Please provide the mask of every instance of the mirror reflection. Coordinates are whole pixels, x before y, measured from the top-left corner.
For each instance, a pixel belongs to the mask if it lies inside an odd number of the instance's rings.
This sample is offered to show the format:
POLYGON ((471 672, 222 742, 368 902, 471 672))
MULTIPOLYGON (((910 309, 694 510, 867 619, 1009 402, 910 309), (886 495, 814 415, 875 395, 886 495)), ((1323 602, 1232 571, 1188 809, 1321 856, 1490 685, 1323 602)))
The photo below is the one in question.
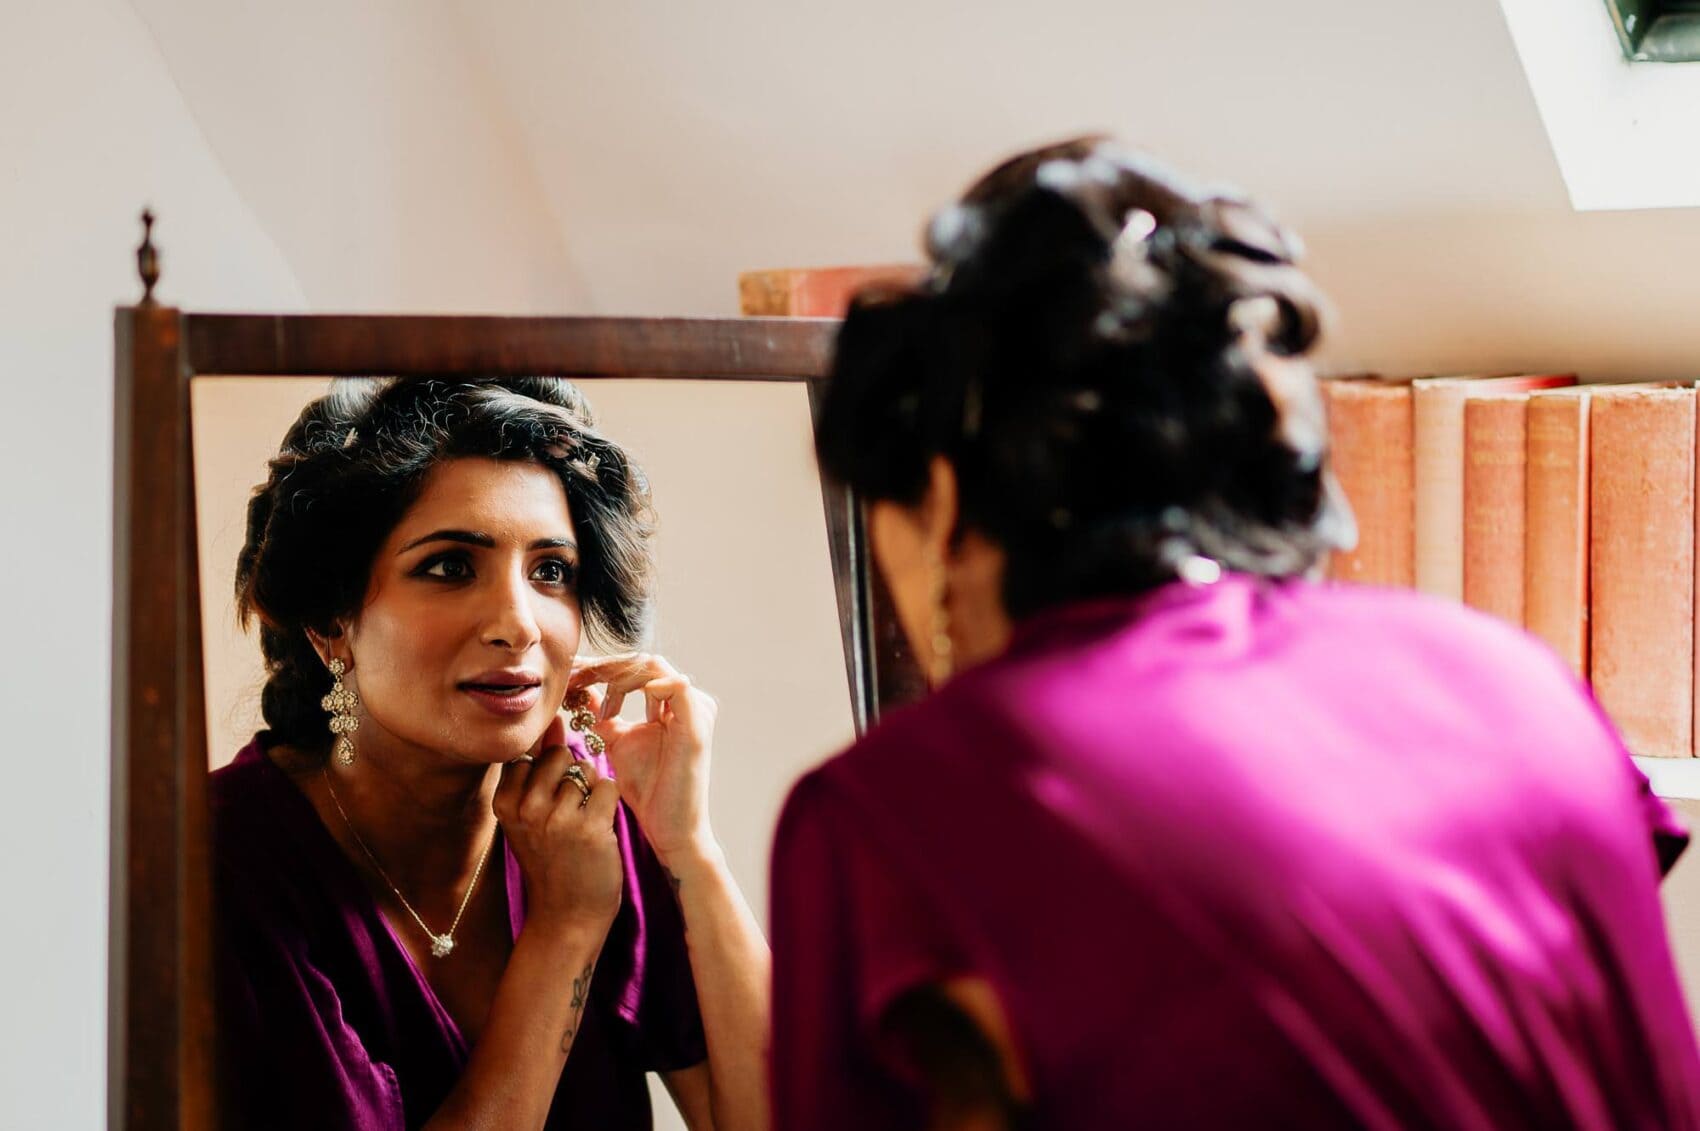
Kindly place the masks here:
POLYGON ((705 1035, 760 1023, 758 985, 765 977, 748 908, 766 908, 766 855, 788 783, 852 737, 851 710, 802 384, 525 380, 480 385, 202 377, 192 387, 213 826, 221 1091, 227 1120, 295 1122, 286 1113, 382 1122, 534 1107, 554 1125, 646 1126, 658 1081, 692 1126, 735 1126, 740 1106, 761 1101, 761 1064, 709 1055, 705 1035), (725 938, 684 940, 693 915, 725 938))

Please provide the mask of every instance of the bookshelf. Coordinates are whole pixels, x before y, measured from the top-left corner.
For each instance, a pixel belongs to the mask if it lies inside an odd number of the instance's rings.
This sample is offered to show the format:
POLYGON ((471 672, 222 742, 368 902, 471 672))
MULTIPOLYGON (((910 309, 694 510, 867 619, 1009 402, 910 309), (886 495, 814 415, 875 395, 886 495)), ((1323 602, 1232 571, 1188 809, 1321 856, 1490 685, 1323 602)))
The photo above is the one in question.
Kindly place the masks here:
POLYGON ((1660 796, 1700 800, 1700 707, 1697 628, 1696 387, 1689 382, 1583 384, 1567 374, 1397 379, 1338 377, 1323 382, 1335 472, 1359 522, 1359 545, 1328 564, 1334 580, 1413 588, 1473 606, 1540 637, 1591 689, 1660 796))
POLYGON ((1700 759, 1679 759, 1637 756, 1633 758, 1634 763, 1649 780, 1655 794, 1666 799, 1700 800, 1700 759))

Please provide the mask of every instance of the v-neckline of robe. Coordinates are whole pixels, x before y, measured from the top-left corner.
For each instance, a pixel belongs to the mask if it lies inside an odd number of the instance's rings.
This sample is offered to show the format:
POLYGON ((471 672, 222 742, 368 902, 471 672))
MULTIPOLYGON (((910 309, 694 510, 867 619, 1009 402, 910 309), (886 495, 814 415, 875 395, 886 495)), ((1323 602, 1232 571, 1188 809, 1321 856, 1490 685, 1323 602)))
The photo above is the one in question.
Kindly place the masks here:
MULTIPOLYGON (((291 822, 300 826, 304 840, 312 844, 322 858, 320 867, 328 884, 342 887, 342 908, 376 923, 411 973, 417 990, 438 1020, 463 1064, 472 1052, 464 1032, 380 907, 354 862, 346 855, 314 805, 286 771, 272 760, 264 743, 255 742, 256 754, 281 794, 287 795, 297 817, 291 822)), ((510 944, 516 942, 524 920, 524 880, 507 840, 498 827, 496 835, 503 861, 505 903, 509 927, 510 944)))

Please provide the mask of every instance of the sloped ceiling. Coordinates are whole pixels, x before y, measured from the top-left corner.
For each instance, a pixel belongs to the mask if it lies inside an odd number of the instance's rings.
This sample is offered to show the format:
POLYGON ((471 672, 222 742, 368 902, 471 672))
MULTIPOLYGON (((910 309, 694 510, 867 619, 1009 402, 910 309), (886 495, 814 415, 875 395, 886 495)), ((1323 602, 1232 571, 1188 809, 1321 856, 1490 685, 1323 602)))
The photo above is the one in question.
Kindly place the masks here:
POLYGON ((516 126, 477 61, 470 58, 458 26, 435 0, 291 0, 286 4, 227 3, 222 0, 130 0, 155 40, 207 141, 252 208, 288 256, 312 304, 319 309, 437 309, 526 312, 583 307, 587 293, 569 255, 564 225, 535 179, 516 126))
POLYGON ((1417 6, 1322 0, 1298 6, 1255 0, 1198 0, 1192 3, 999 0, 959 3, 880 0, 834 5, 758 0, 713 4, 637 2, 545 5, 523 0, 457 0, 456 9, 527 138, 540 177, 564 218, 598 305, 618 310, 724 309, 736 270, 750 265, 856 261, 911 256, 921 217, 989 162, 1024 144, 1107 129, 1203 175, 1229 178, 1264 197, 1298 224, 1414 212, 1486 211, 1562 204, 1563 189, 1494 0, 1437 0, 1417 6), (716 272, 723 283, 711 293, 703 283, 716 272))
POLYGON ((237 184, 243 185, 318 306, 731 314, 737 272, 752 267, 912 259, 922 218, 995 159, 1026 145, 1088 131, 1112 131, 1199 175, 1231 180, 1263 198, 1307 236, 1313 269, 1341 308, 1326 364, 1401 373, 1573 367, 1595 377, 1681 376, 1691 365, 1686 327, 1700 284, 1682 265, 1700 254, 1700 212, 1578 216, 1571 207, 1497 0, 1431 0, 1425 3, 1101 0, 906 0, 827 5, 785 0, 579 0, 375 0, 355 7, 310 0, 265 16, 204 0, 137 0, 237 184))

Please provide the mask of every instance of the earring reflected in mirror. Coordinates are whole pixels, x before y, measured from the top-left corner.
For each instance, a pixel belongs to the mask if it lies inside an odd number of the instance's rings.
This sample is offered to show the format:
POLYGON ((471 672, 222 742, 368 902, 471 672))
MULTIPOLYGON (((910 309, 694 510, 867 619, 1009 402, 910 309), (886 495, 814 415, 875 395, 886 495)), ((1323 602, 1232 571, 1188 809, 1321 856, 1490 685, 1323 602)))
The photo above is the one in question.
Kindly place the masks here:
POLYGON ((598 720, 596 714, 588 709, 589 697, 582 689, 569 693, 564 704, 569 710, 567 724, 572 730, 581 734, 586 747, 593 755, 600 756, 605 753, 606 745, 601 736, 595 733, 593 729, 598 720))
POLYGON ((343 683, 342 676, 348 670, 342 659, 332 659, 327 666, 333 678, 332 690, 321 699, 321 707, 330 713, 329 728, 335 739, 332 754, 341 765, 348 766, 355 762, 355 749, 350 736, 358 729, 359 719, 355 712, 359 705, 359 697, 343 683))
POLYGON ((954 647, 950 632, 950 617, 948 607, 948 583, 943 563, 934 558, 929 564, 931 594, 930 637, 930 655, 928 661, 930 681, 935 688, 949 679, 954 668, 954 647))

